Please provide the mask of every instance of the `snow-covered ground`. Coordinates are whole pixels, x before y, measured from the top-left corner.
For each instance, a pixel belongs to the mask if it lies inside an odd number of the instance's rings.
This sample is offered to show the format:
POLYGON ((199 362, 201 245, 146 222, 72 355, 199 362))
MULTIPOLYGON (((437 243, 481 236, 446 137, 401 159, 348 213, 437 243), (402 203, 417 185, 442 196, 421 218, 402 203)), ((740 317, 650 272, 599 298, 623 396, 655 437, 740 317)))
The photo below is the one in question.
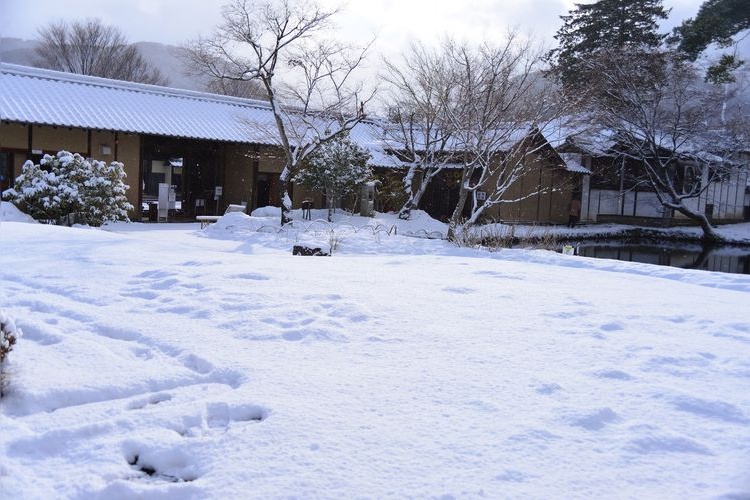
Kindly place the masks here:
POLYGON ((0 444, 0 498, 348 498, 352 497, 625 498, 747 498, 750 494, 750 277, 568 256, 546 251, 504 250, 492 253, 455 247, 441 240, 407 237, 404 233, 439 230, 427 217, 399 227, 396 235, 383 230, 398 222, 387 215, 356 232, 341 221, 333 239, 325 229, 277 232, 273 219, 232 213, 204 231, 196 224, 117 224, 101 230, 9 222, 8 213, 0 224, 0 301, 24 334, 9 357, 11 392, 2 402, 0 444), (333 257, 294 257, 290 247, 299 242, 335 245, 333 257))

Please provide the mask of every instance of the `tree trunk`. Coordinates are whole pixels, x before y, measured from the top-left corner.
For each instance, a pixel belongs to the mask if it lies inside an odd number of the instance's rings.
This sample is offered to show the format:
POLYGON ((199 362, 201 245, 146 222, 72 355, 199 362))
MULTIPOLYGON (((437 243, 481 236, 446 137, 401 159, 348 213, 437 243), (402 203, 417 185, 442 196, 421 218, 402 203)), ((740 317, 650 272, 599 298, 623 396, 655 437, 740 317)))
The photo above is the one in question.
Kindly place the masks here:
POLYGON ((413 201, 413 194, 405 203, 399 211, 398 218, 402 220, 409 220, 411 214, 411 210, 416 206, 413 201))
POLYGON ((432 178, 425 173, 416 192, 411 192, 409 198, 399 212, 398 217, 402 220, 408 220, 411 214, 411 210, 418 208, 420 201, 426 190, 431 179, 432 178))
POLYGON ((720 242, 724 239, 717 233, 705 214, 694 212, 681 205, 673 207, 678 211, 692 220, 698 222, 703 232, 703 240, 710 243, 720 242))
POLYGON ((450 241, 455 241, 457 235, 457 231, 468 196, 469 191, 467 188, 469 180, 474 170, 465 166, 462 171, 462 175, 458 202, 449 220, 449 224, 447 238, 450 241))
POLYGON ((327 202, 328 214, 327 218, 328 222, 333 222, 334 208, 335 200, 333 196, 329 196, 331 197, 327 197, 327 202))
POLYGON ((288 192, 288 180, 291 170, 287 164, 280 175, 279 178, 279 194, 281 213, 281 226, 288 224, 292 220, 290 215, 292 207, 291 199, 288 192))
POLYGON ((459 195, 459 199, 449 221, 447 239, 450 241, 455 241, 457 229, 458 229, 465 204, 468 197, 468 190, 462 187, 459 195))

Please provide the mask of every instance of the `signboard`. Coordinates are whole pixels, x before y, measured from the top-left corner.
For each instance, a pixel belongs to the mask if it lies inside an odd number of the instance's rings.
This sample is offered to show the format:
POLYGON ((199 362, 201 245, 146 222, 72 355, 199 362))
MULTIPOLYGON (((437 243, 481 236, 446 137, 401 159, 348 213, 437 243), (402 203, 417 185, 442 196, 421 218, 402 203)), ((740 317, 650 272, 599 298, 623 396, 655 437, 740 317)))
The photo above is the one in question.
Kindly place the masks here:
POLYGON ((159 183, 158 188, 158 221, 167 221, 168 215, 168 211, 170 203, 170 194, 171 188, 170 184, 166 183, 159 183))

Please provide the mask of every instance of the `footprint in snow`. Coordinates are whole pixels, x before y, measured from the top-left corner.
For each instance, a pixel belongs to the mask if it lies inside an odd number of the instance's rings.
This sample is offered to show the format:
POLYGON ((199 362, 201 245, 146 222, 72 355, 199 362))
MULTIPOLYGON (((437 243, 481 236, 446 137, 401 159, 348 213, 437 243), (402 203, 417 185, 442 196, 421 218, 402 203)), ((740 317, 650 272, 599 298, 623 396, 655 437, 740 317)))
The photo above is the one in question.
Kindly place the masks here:
POLYGON ((204 375, 209 373, 213 371, 214 367, 210 362, 194 354, 186 354, 181 356, 177 359, 187 368, 197 373, 204 375))
POLYGON ((615 321, 607 323, 606 323, 602 325, 599 327, 601 331, 608 332, 612 332, 617 331, 624 330, 624 326, 619 322, 615 321))
POLYGON ((609 408, 603 408, 594 412, 576 417, 570 418, 570 424, 574 426, 581 427, 587 430, 594 431, 598 431, 610 424, 619 421, 620 417, 615 412, 609 408))
POLYGON ((594 377, 600 378, 618 380, 624 380, 622 381, 632 380, 633 377, 626 373, 618 370, 601 370, 594 373, 594 377))
POLYGON ((465 287, 446 287, 442 290, 449 293, 461 294, 462 295, 475 293, 476 291, 477 290, 471 288, 465 287))
POLYGON ((24 334, 23 339, 32 341, 40 345, 45 346, 56 344, 62 341, 62 337, 53 332, 53 329, 47 324, 39 324, 33 321, 28 321, 23 324, 23 332, 24 334))
POLYGON ((200 261, 196 260, 190 260, 192 261, 187 261, 178 265, 185 267, 200 267, 211 266, 224 263, 223 262, 215 260, 200 261))
POLYGON ((551 383, 549 384, 543 384, 535 389, 537 393, 541 394, 548 395, 552 394, 561 390, 562 388, 561 386, 555 383, 551 383))
POLYGON ((628 449, 637 453, 644 454, 675 453, 689 453, 707 455, 712 455, 709 449, 702 445, 692 440, 679 437, 655 436, 651 436, 632 440, 629 444, 628 449))
POLYGON ((128 480, 156 482, 167 482, 171 483, 190 482, 198 479, 201 475, 192 455, 186 451, 177 448, 163 449, 154 449, 150 448, 142 451, 129 452, 125 458, 127 462, 138 474, 133 476, 127 476, 128 480))
POLYGON ((520 276, 491 270, 477 270, 473 274, 481 276, 487 276, 500 279, 520 280, 522 279, 520 276))
POLYGON ((729 403, 722 401, 712 401, 689 397, 680 397, 673 400, 673 404, 676 409, 702 417, 745 425, 749 425, 750 421, 740 409, 729 403))
POLYGON ((270 277, 259 273, 244 273, 240 274, 234 275, 230 278, 236 279, 262 281, 270 280, 270 277))
POLYGON ((268 410, 258 405, 248 404, 231 405, 224 402, 206 403, 203 413, 183 416, 181 422, 175 424, 171 429, 188 438, 199 437, 219 433, 225 433, 235 425, 261 422, 267 418, 268 410))
POLYGON ((146 398, 141 398, 131 401, 128 405, 128 410, 136 410, 145 408, 149 406, 157 405, 164 402, 172 400, 172 395, 168 393, 157 393, 153 394, 146 398))
POLYGON ((525 482, 527 478, 527 475, 519 471, 513 470, 506 470, 502 473, 494 478, 499 481, 516 482, 518 483, 525 482))

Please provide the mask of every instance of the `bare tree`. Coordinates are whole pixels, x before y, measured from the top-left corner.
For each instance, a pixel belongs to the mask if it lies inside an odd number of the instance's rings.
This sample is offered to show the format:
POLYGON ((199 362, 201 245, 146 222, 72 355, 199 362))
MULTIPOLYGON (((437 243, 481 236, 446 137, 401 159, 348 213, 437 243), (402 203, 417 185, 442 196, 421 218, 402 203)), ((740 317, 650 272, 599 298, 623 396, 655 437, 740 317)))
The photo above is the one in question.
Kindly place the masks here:
POLYGON ((403 180, 407 200, 399 211, 399 219, 409 219, 412 210, 417 208, 432 179, 442 171, 450 162, 455 161, 452 141, 454 134, 454 125, 449 118, 446 107, 450 104, 450 94, 457 81, 444 51, 430 50, 422 44, 413 44, 399 65, 385 60, 386 70, 385 79, 390 86, 388 94, 392 120, 384 126, 386 145, 409 166, 403 180), (414 181, 418 174, 422 174, 418 184, 414 190, 414 181))
POLYGON ((527 173, 526 159, 546 145, 540 131, 559 119, 562 110, 554 98, 554 91, 545 81, 542 73, 543 51, 533 40, 524 38, 515 33, 510 33, 502 45, 495 46, 484 44, 478 47, 447 42, 444 49, 450 58, 456 80, 446 108, 454 130, 456 150, 461 152, 463 168, 458 202, 449 222, 448 238, 455 239, 466 203, 471 198, 470 216, 464 224, 465 229, 476 223, 488 208, 502 203, 516 203, 542 192, 541 186, 510 197, 511 188, 527 173), (487 194, 484 200, 477 196, 478 190, 487 194))
POLYGON ((266 96, 265 90, 258 81, 252 81, 236 80, 217 78, 212 78, 206 85, 206 90, 212 93, 249 99, 260 99, 265 100, 266 96))
POLYGON ((222 80, 257 81, 262 85, 274 117, 276 137, 285 155, 285 165, 280 175, 281 223, 288 222, 291 203, 288 193, 288 184, 305 159, 323 143, 330 141, 351 129, 364 118, 364 103, 370 99, 360 99, 360 88, 351 86, 352 73, 362 62, 366 49, 352 55, 348 49, 334 42, 323 40, 319 36, 331 27, 330 22, 336 11, 326 11, 313 3, 302 0, 281 0, 277 2, 235 0, 223 8, 224 22, 212 36, 199 38, 190 44, 187 51, 189 62, 194 70, 222 80))
POLYGON ((134 45, 129 44, 123 33, 116 26, 106 26, 98 19, 89 19, 69 24, 65 21, 55 22, 39 29, 36 66, 60 71, 158 85, 167 85, 168 81, 159 70, 147 62, 140 54, 134 45))
POLYGON ((595 78, 591 106, 600 130, 617 147, 613 154, 635 160, 640 167, 634 174, 635 180, 651 189, 665 210, 680 212, 700 225, 706 240, 720 239, 698 201, 713 181, 729 176, 737 168, 730 158, 740 149, 733 127, 722 119, 722 110, 725 99, 724 90, 718 86, 704 83, 695 67, 676 54, 666 51, 653 50, 644 52, 611 51, 589 61, 590 74, 595 78))

